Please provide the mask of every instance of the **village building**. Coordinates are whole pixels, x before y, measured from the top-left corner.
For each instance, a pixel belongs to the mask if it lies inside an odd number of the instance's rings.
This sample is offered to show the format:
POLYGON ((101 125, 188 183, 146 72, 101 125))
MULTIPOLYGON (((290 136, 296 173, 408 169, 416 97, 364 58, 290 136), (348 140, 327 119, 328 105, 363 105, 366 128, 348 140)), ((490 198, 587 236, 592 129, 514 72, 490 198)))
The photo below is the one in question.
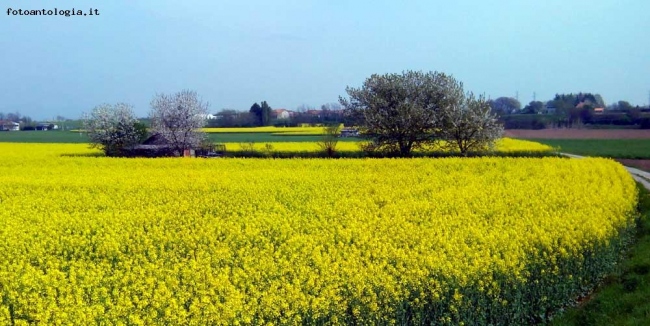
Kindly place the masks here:
POLYGON ((16 122, 3 120, 0 120, 0 131, 19 131, 20 129, 20 124, 16 122))

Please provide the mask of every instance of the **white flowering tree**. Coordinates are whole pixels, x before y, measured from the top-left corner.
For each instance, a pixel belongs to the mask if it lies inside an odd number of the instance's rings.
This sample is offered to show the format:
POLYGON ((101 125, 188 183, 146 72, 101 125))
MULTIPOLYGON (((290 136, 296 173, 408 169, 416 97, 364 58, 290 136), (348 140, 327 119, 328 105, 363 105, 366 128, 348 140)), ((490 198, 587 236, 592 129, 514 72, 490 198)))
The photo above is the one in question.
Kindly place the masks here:
POLYGON ((345 107, 348 114, 362 123, 362 135, 371 140, 364 149, 369 150, 397 153, 401 156, 409 156, 413 149, 420 147, 424 148, 439 144, 445 147, 456 150, 465 155, 472 151, 481 151, 490 147, 501 135, 502 129, 490 111, 489 103, 482 97, 477 98, 471 93, 465 94, 462 83, 451 76, 438 72, 427 73, 409 71, 399 74, 373 75, 365 81, 361 88, 345 88, 350 100, 340 97, 340 103, 345 107))
POLYGON ((438 130, 439 138, 444 141, 443 146, 450 150, 457 151, 466 156, 470 152, 479 152, 488 150, 492 148, 496 140, 502 137, 503 132, 503 128, 501 124, 497 122, 497 117, 492 111, 489 103, 483 96, 475 97, 473 93, 468 93, 459 101, 453 101, 457 104, 444 107, 439 113, 440 128, 438 130))
POLYGON ((448 106, 455 105, 459 98, 456 94, 462 95, 462 85, 451 76, 438 72, 429 72, 407 71, 400 74, 373 75, 365 81, 361 88, 345 88, 350 100, 340 97, 340 103, 346 110, 349 115, 362 123, 361 131, 362 135, 371 140, 368 150, 396 153, 402 156, 410 156, 413 149, 433 144, 437 140, 435 130, 440 127, 439 122, 440 111, 448 106))
POLYGON ((128 151, 129 147, 136 145, 144 139, 147 133, 146 128, 136 119, 132 106, 124 103, 119 103, 114 105, 107 104, 103 104, 96 107, 89 113, 83 113, 83 127, 87 132, 92 147, 99 148, 108 156, 121 156, 128 155, 128 151))
POLYGON ((195 91, 184 90, 173 95, 157 94, 151 102, 151 108, 150 117, 152 125, 151 128, 152 133, 161 135, 173 149, 175 151, 180 154, 186 149, 198 148, 206 137, 199 129, 203 127, 205 123, 204 117, 208 112, 208 104, 201 101, 195 91))

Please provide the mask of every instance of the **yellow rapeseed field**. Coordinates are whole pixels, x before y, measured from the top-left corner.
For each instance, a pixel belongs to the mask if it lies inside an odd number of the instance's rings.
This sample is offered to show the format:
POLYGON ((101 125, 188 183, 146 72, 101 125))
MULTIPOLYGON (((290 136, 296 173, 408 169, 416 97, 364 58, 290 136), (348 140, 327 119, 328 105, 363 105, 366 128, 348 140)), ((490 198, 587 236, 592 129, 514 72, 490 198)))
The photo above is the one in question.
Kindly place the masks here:
MULTIPOLYGON (((543 144, 535 142, 517 139, 504 138, 497 141, 494 150, 497 152, 506 153, 529 152, 548 152, 555 151, 553 147, 543 144)), ((253 148, 258 151, 265 151, 268 143, 271 147, 269 148, 274 151, 287 152, 314 152, 323 150, 319 147, 318 142, 257 142, 253 144, 253 148)), ((361 142, 349 141, 339 141, 336 146, 336 150, 342 152, 350 152, 359 151, 361 142)), ((226 147, 228 151, 241 151, 243 146, 249 145, 245 143, 225 143, 226 147)))
POLYGON ((607 159, 513 158, 379 159, 130 159, 94 157, 97 152, 76 144, 0 144, 0 266, 0 325, 116 324, 121 325, 318 324, 529 324, 570 300, 611 270, 635 220, 636 189, 634 181, 618 163, 607 159))

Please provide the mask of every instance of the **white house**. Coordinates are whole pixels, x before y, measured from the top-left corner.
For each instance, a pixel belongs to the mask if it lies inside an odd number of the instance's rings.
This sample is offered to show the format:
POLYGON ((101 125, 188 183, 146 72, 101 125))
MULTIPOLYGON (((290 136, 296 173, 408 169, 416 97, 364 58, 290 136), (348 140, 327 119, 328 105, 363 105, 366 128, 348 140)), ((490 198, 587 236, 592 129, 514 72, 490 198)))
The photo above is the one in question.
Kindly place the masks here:
POLYGON ((277 109, 272 111, 272 116, 276 118, 277 119, 289 119, 291 116, 291 112, 285 109, 277 109))
POLYGON ((57 130, 59 129, 58 125, 53 123, 48 122, 44 122, 42 123, 38 123, 36 127, 36 130, 57 130))
POLYGON ((341 130, 340 137, 357 137, 359 136, 359 132, 357 129, 351 128, 345 128, 341 130))
POLYGON ((12 121, 8 121, 0 120, 0 131, 19 131, 20 129, 20 124, 12 121))
POLYGON ((217 116, 212 114, 202 114, 200 115, 203 119, 208 120, 212 120, 217 118, 217 116))

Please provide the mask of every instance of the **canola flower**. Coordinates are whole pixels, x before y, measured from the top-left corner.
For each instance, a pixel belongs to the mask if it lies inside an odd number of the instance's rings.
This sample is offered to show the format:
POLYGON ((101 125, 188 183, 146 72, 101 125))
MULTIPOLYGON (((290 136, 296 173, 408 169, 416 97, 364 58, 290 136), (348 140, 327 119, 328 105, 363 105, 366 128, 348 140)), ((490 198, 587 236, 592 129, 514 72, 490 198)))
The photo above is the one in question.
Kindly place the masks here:
POLYGON ((619 163, 605 159, 518 158, 368 159, 327 160, 323 159, 131 159, 92 157, 97 151, 78 144, 0 144, 3 154, 0 167, 0 324, 121 324, 128 325, 287 324, 528 324, 571 299, 611 270, 635 220, 636 191, 635 183, 619 163))

